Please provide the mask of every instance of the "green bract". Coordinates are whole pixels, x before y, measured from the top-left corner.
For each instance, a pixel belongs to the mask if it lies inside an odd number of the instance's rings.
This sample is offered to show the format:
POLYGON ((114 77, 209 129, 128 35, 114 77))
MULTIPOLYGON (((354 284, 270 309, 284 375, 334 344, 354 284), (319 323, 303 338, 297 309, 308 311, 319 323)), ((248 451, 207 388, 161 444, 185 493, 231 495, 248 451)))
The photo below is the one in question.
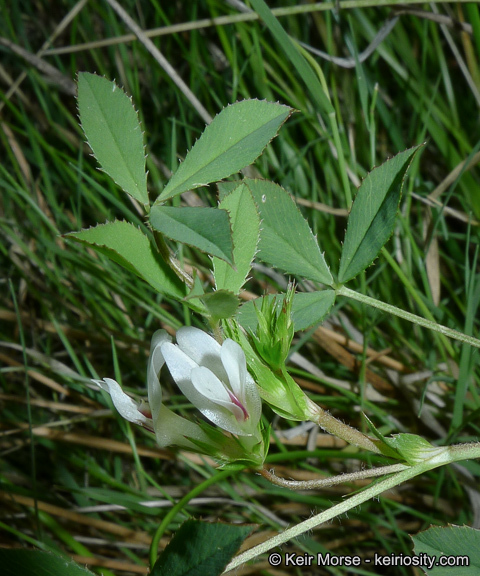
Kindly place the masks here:
POLYGON ((263 298, 261 308, 256 307, 256 311, 258 323, 256 331, 251 333, 251 340, 257 352, 264 361, 276 372, 285 367, 285 363, 289 353, 294 333, 294 327, 291 315, 294 293, 295 289, 292 283, 288 289, 280 309, 276 305, 275 297, 271 300, 263 298))
POLYGON ((306 395, 287 372, 283 369, 275 373, 257 354, 249 342, 247 337, 235 320, 229 320, 225 325, 226 334, 239 342, 245 353, 248 368, 258 386, 262 399, 269 404, 276 413, 290 420, 310 420, 312 416, 311 404, 306 395))

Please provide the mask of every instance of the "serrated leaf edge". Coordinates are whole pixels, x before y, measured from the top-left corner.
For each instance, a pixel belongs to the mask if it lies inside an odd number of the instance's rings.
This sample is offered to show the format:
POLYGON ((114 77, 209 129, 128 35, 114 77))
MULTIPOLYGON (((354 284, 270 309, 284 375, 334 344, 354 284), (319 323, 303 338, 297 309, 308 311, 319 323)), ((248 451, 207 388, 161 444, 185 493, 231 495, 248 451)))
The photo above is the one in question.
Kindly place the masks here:
MULTIPOLYGON (((212 121, 225 110, 239 103, 250 101, 264 102, 278 105, 289 109, 288 114, 278 127, 276 132, 265 145, 254 159, 248 164, 237 170, 237 171, 223 177, 222 179, 227 178, 232 175, 239 172, 247 166, 252 165, 263 153, 266 148, 277 136, 282 126, 296 110, 277 101, 275 102, 271 102, 266 99, 251 98, 253 99, 246 99, 227 104, 215 117, 212 121)), ((173 194, 162 197, 170 182, 175 176, 178 171, 179 167, 178 167, 163 190, 155 201, 153 205, 161 204, 167 200, 185 192, 186 189, 178 191, 173 194)), ((196 183, 190 186, 187 190, 192 190, 196 188, 210 184, 212 182, 206 182, 202 183, 196 183)), ((203 131, 202 133, 187 152, 185 156, 184 160, 202 137, 204 133, 203 131)), ((219 156, 211 158, 210 162, 212 162, 219 156)), ((206 125, 206 129, 211 125, 206 125)))
POLYGON ((129 192, 110 174, 105 170, 96 155, 90 142, 82 123, 80 113, 78 99, 78 83, 80 74, 88 74, 102 78, 108 81, 117 89, 121 90, 129 100, 136 115, 142 136, 144 158, 145 164, 144 163, 145 181, 145 191, 147 195, 147 202, 142 203, 145 207, 149 205, 148 196, 148 190, 147 186, 148 172, 146 169, 146 160, 147 158, 145 140, 145 132, 142 128, 142 124, 140 120, 139 114, 133 102, 133 97, 128 95, 124 87, 117 85, 114 78, 113 82, 104 76, 95 73, 85 72, 77 72, 77 80, 76 84, 77 88, 76 101, 77 117, 82 131, 86 138, 85 142, 89 147, 91 151, 90 157, 91 156, 95 159, 98 164, 97 169, 98 170, 108 175, 115 183, 118 186, 127 194, 136 201, 140 200, 134 196, 129 192))

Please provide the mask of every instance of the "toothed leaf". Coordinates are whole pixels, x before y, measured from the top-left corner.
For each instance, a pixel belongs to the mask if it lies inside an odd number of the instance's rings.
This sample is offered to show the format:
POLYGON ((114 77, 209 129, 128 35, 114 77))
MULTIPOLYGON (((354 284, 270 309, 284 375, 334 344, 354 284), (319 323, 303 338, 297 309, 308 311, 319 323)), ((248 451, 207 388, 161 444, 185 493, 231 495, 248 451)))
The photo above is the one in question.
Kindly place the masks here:
POLYGON ((365 178, 359 188, 349 216, 341 258, 338 279, 339 283, 344 283, 353 278, 369 266, 376 257, 393 232, 397 212, 405 176, 414 156, 421 146, 417 146, 396 155, 377 168, 373 169, 365 178))
POLYGON ((451 576, 454 572, 455 576, 478 576, 480 572, 480 530, 465 526, 454 526, 450 525, 446 527, 440 526, 433 526, 411 537, 414 543, 414 551, 416 556, 425 559, 421 567, 427 576, 451 576))
POLYGON ((233 250, 233 259, 235 267, 231 266, 224 261, 213 257, 214 276, 217 290, 224 289, 238 295, 250 271, 252 261, 256 253, 259 238, 260 220, 254 201, 250 192, 244 184, 240 184, 234 191, 229 194, 220 202, 219 208, 229 211, 232 230, 233 250))
POLYGON ((178 530, 158 559, 151 571, 151 576, 167 575, 172 576, 218 576, 222 574, 227 564, 240 547, 245 538, 251 533, 254 527, 253 525, 237 525, 222 523, 203 522, 196 520, 187 520, 178 530))
POLYGON ((170 180, 155 203, 162 202, 185 191, 223 179, 237 172, 254 162, 266 146, 275 136, 292 111, 289 107, 271 102, 255 100, 245 100, 228 106, 221 111, 206 128, 170 180))
POLYGON ((328 285, 333 284, 333 279, 313 233, 289 194, 282 188, 272 182, 257 180, 243 180, 251 191, 261 218, 261 227, 258 257, 265 262, 290 274, 324 283, 328 285))
POLYGON ((115 221, 110 223, 102 224, 92 228, 67 234, 66 237, 88 245, 112 259, 145 280, 160 293, 179 299, 186 297, 186 287, 163 260, 158 256, 148 238, 144 233, 132 224, 121 221, 115 221))
POLYGON ((126 192, 144 205, 148 205, 148 195, 146 183, 145 158, 143 135, 137 113, 130 99, 121 88, 103 77, 88 73, 79 73, 78 78, 78 94, 77 101, 79 114, 82 127, 94 155, 104 171, 126 192))
POLYGON ((155 206, 150 210, 150 222, 153 228, 173 240, 193 246, 206 253, 224 260, 233 265, 233 248, 231 231, 228 213, 224 210, 214 208, 155 206))

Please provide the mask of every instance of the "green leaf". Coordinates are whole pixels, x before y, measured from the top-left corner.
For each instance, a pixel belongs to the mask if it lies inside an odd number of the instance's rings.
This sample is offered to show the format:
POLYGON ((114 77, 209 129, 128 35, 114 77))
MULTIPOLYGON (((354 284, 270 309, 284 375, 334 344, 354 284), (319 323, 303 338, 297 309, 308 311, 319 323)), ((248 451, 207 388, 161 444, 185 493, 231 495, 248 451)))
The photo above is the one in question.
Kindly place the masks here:
POLYGON ((334 304, 335 300, 335 291, 328 289, 311 293, 299 293, 295 295, 292 310, 292 317, 294 324, 296 330, 304 330, 323 321, 330 311, 334 304))
POLYGON ((122 221, 116 221, 111 223, 103 224, 89 229, 67 234, 66 237, 91 246, 108 257, 142 278, 160 293, 178 299, 186 297, 186 287, 163 260, 157 254, 147 236, 140 230, 132 224, 122 221))
POLYGON ((265 101, 245 100, 225 107, 206 128, 168 183, 156 202, 162 202, 183 192, 228 177, 255 161, 269 142, 274 138, 281 126, 291 114, 292 109, 286 106, 265 101))
POLYGON ((184 207, 176 207, 153 205, 150 214, 150 222, 153 228, 173 240, 193 246, 202 251, 222 259, 233 265, 233 248, 230 224, 228 214, 225 210, 214 208, 184 207))
POLYGON ((370 172, 363 181, 359 188, 349 216, 341 257, 338 281, 344 283, 353 278, 369 266, 392 234, 405 176, 414 156, 421 146, 420 145, 398 154, 370 172))
MULTIPOLYGON (((292 318, 295 331, 304 330, 312 326, 321 322, 327 316, 335 301, 335 291, 330 289, 310 293, 296 293, 293 300, 292 311, 292 318)), ((285 294, 279 294, 277 295, 267 295, 245 303, 240 308, 236 316, 237 321, 247 330, 255 331, 258 323, 255 307, 261 308, 263 299, 267 298, 270 300, 276 299, 276 308, 281 309, 285 294)))
POLYGON ((251 191, 261 218, 261 230, 259 246, 259 258, 265 262, 290 274, 306 278, 329 285, 333 284, 333 279, 315 238, 308 224, 301 214, 293 200, 285 190, 272 182, 257 180, 243 180, 251 191))
POLYGON ((2 576, 66 576, 93 576, 93 573, 65 557, 55 555, 47 552, 36 550, 14 549, 0 549, 0 564, 2 568, 2 576))
POLYGON ((238 308, 239 302, 238 297, 232 292, 225 290, 218 290, 214 292, 203 294, 202 300, 210 314, 215 320, 229 318, 233 316, 238 308))
POLYGON ((478 576, 480 572, 480 531, 466 526, 456 526, 440 527, 434 526, 411 537, 414 543, 414 551, 419 558, 423 558, 425 562, 421 566, 422 570, 429 576, 478 576), (447 557, 456 557, 457 562, 462 559, 464 565, 456 564, 441 566, 427 566, 426 561, 432 561, 434 556, 436 559, 435 563, 439 563, 439 559, 443 557, 440 562, 453 561, 453 558, 447 559, 447 557))
POLYGON ((229 211, 232 230, 233 250, 233 260, 235 264, 235 268, 230 267, 224 260, 213 258, 214 276, 217 290, 224 289, 238 294, 245 281, 250 270, 252 261, 256 253, 260 228, 260 219, 250 191, 244 184, 240 184, 237 188, 222 200, 218 207, 229 211))
POLYGON ((220 202, 228 195, 232 192, 241 184, 241 180, 233 180, 231 181, 223 181, 217 182, 218 198, 220 202))
POLYGON ((146 183, 145 160, 145 153, 143 135, 138 117, 130 98, 112 82, 100 76, 88 73, 79 73, 78 78, 78 95, 77 102, 81 124, 89 145, 102 168, 123 190, 144 205, 148 205, 148 195, 146 183))
POLYGON ((201 522, 196 520, 188 520, 181 526, 156 562, 150 576, 219 576, 245 539, 253 529, 253 525, 234 525, 230 524, 201 522))

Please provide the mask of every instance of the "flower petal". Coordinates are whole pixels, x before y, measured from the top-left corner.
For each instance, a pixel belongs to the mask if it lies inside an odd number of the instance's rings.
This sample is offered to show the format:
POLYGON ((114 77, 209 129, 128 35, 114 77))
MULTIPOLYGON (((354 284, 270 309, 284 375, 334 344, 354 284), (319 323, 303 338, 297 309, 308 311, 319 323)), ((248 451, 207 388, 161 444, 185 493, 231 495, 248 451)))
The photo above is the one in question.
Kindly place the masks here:
MULTIPOLYGON (((170 343, 166 343, 162 345, 162 350, 166 363, 173 378, 182 392, 187 398, 205 417, 225 430, 237 435, 249 435, 251 433, 238 424, 232 411, 214 402, 202 393, 198 391, 192 381, 192 372, 200 367, 177 346, 170 343)), ((228 392, 224 389, 227 396, 228 392)))
POLYGON ((115 380, 105 377, 103 381, 97 380, 93 380, 98 386, 109 393, 115 407, 122 417, 131 422, 153 429, 153 423, 151 419, 146 417, 139 409, 138 406, 131 397, 124 393, 121 387, 115 380))
POLYGON ((260 419, 262 409, 261 404, 261 400, 257 385, 251 376, 247 371, 245 354, 240 345, 231 339, 226 339, 222 345, 221 358, 229 378, 230 385, 234 394, 246 409, 250 420, 249 424, 252 428, 256 427, 260 419))
POLYGON ((258 388, 258 386, 250 374, 247 371, 245 383, 245 405, 250 417, 250 424, 252 427, 256 427, 260 420, 262 412, 262 403, 258 388))
POLYGON ((148 398, 154 419, 158 413, 162 402, 162 392, 158 375, 165 362, 161 349, 162 344, 166 342, 171 342, 171 338, 165 330, 157 330, 154 334, 151 341, 150 354, 147 370, 147 380, 148 398))
POLYGON ((220 354, 223 365, 228 376, 228 381, 232 391, 239 401, 244 403, 245 399, 245 383, 247 371, 245 354, 239 344, 230 339, 226 339, 222 344, 220 354))
POLYGON ((245 411, 233 401, 223 383, 208 369, 204 367, 199 367, 192 370, 192 382, 196 390, 208 400, 216 404, 225 408, 234 415, 236 419, 239 423, 243 423, 245 419, 245 411))
MULTIPOLYGON (((193 360, 177 346, 170 343, 166 343, 162 345, 162 352, 171 375, 182 392, 188 399, 193 404, 203 413, 207 415, 204 411, 208 409, 209 413, 214 413, 217 408, 215 403, 198 391, 192 381, 192 370, 200 368, 194 360, 193 360)), ((228 393, 224 390, 225 395, 228 397, 228 393)))
POLYGON ((170 372, 177 385, 179 385, 183 391, 182 387, 184 382, 191 382, 191 372, 193 368, 198 367, 198 364, 177 346, 169 342, 162 344, 161 351, 170 372))
POLYGON ((230 386, 228 374, 221 357, 221 346, 211 337, 197 328, 183 327, 177 333, 178 346, 167 342, 161 345, 162 354, 173 378, 183 393, 193 405, 197 407, 204 416, 225 430, 239 436, 257 435, 257 427, 261 413, 261 400, 255 383, 246 371, 246 362, 243 352, 237 348, 234 342, 227 345, 226 360, 227 365, 234 363, 239 359, 240 367, 229 368, 234 385, 231 390, 235 398, 231 397, 229 393, 230 386), (193 383, 192 374, 200 367, 199 362, 209 373, 204 384, 205 372, 198 372, 193 383), (246 404, 234 393, 234 387, 237 392, 244 390, 246 404), (245 369, 241 366, 245 362, 245 369))
POLYGON ((193 360, 199 365, 204 366, 211 370, 220 380, 225 382, 227 376, 220 358, 221 348, 220 344, 213 338, 201 330, 194 327, 182 327, 177 331, 176 338, 179 347, 193 360))

